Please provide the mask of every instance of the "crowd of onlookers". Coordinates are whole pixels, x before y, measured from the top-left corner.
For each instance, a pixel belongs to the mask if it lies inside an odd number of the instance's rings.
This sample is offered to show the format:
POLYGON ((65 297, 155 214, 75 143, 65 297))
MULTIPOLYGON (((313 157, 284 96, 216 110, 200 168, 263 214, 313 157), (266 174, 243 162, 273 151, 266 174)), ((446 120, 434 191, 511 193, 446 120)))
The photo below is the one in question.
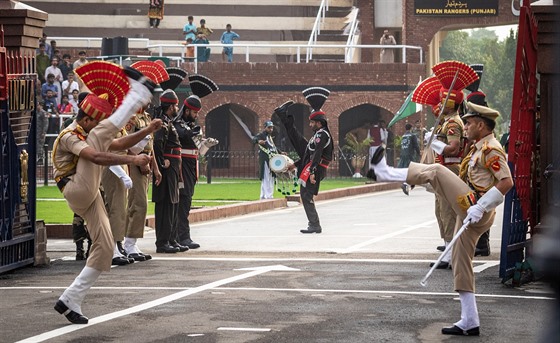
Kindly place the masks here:
MULTIPOLYGON (((193 22, 195 17, 191 16, 188 16, 188 22, 183 29, 183 33, 185 36, 185 43, 187 47, 186 57, 192 60, 195 56, 195 47, 190 44, 209 44, 208 38, 213 32, 213 30, 206 26, 205 18, 200 20, 200 26, 196 26, 193 22)), ((220 41, 223 44, 233 44, 233 39, 239 39, 240 37, 237 33, 233 32, 231 24, 227 24, 226 29, 221 36, 220 41)), ((203 47, 198 45, 196 55, 198 62, 206 62, 210 61, 211 48, 203 47)), ((227 47, 223 47, 222 52, 222 62, 233 62, 233 47, 229 46, 227 47)))
POLYGON ((78 59, 72 62, 72 57, 69 53, 62 54, 57 48, 56 41, 52 40, 48 43, 46 34, 39 39, 39 47, 36 54, 36 59, 37 73, 40 84, 40 90, 38 90, 37 129, 38 160, 41 164, 44 159, 43 147, 45 143, 49 145, 49 149, 51 149, 56 136, 46 137, 47 134, 59 134, 62 123, 61 115, 72 115, 78 113, 78 96, 80 88, 78 79, 74 73, 74 69, 88 62, 85 51, 80 51, 78 59))

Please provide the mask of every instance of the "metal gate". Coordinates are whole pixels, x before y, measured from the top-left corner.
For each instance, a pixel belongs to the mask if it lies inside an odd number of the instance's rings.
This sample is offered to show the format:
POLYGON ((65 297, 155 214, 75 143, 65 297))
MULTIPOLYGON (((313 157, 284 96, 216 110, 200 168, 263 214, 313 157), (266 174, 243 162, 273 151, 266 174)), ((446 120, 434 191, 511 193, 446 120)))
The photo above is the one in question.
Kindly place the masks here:
POLYGON ((512 277, 516 264, 524 260, 527 236, 528 230, 537 224, 537 199, 538 185, 535 178, 537 164, 537 145, 535 141, 535 128, 537 117, 537 108, 536 101, 538 81, 536 76, 537 70, 537 24, 531 10, 530 3, 525 2, 520 12, 518 38, 515 69, 508 158, 515 185, 505 198, 500 265, 500 276, 504 282, 512 277))
POLYGON ((35 73, 35 56, 23 56, 18 53, 8 52, 4 46, 4 33, 1 27, 0 38, 0 198, 1 202, 0 213, 0 273, 29 264, 33 264, 35 249, 35 192, 36 188, 35 181, 36 148, 35 131, 35 91, 37 83, 37 77, 35 73))

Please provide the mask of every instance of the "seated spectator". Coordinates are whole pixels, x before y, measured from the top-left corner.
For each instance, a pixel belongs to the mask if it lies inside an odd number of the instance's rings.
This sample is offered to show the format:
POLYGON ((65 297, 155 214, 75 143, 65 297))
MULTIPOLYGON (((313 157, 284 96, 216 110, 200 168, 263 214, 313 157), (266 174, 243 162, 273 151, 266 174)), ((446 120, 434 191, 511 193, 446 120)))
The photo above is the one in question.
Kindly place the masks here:
POLYGON ((78 90, 79 92, 79 87, 78 83, 74 79, 75 75, 73 71, 70 71, 67 76, 68 76, 68 79, 62 82, 62 89, 63 95, 65 95, 69 96, 74 90, 78 90))
POLYGON ((68 54, 64 54, 62 57, 62 62, 58 64, 61 71, 62 72, 63 80, 67 80, 68 78, 68 73, 73 70, 73 66, 71 62, 70 61, 71 56, 68 54))
POLYGON ((149 10, 148 11, 149 23, 151 28, 159 28, 160 22, 163 18, 164 10, 164 1, 162 0, 150 0, 149 10))
POLYGON ((78 113, 79 107, 79 90, 77 89, 73 89, 75 90, 72 90, 71 94, 69 97, 69 102, 73 107, 73 111, 74 113, 78 113))
POLYGON ((78 56, 79 54, 79 59, 74 62, 73 65, 74 70, 80 66, 85 64, 89 61, 86 58, 86 52, 82 50, 83 51, 79 51, 78 56))
POLYGON ((41 96, 45 99, 47 95, 47 91, 51 90, 54 95, 55 99, 57 99, 56 98, 60 92, 59 85, 58 85, 54 82, 55 78, 54 74, 50 73, 51 74, 47 74, 47 80, 41 87, 41 96))
POLYGON ((74 111, 73 107, 69 102, 69 98, 67 94, 63 94, 65 95, 62 95, 61 102, 57 107, 59 114, 68 114, 75 113, 72 111, 74 111))
MULTIPOLYGON (((199 47, 201 46, 197 47, 197 54, 198 62, 208 62, 210 57, 211 49, 206 47, 199 47)), ((209 42, 203 34, 198 34, 196 40, 192 43, 197 44, 209 44, 209 42)))

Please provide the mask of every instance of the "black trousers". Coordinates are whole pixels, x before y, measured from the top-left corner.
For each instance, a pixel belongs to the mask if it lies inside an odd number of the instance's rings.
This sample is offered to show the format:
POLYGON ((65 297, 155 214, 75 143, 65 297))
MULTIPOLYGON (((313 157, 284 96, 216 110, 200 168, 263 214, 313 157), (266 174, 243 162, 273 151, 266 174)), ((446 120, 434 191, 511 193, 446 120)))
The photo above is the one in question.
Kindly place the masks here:
POLYGON ((317 213, 313 197, 317 194, 318 190, 319 182, 313 185, 308 180, 306 187, 300 186, 300 196, 306 215, 308 219, 308 227, 314 229, 321 228, 318 213, 317 213))
POLYGON ((164 199, 163 201, 155 203, 155 215, 156 247, 161 247, 167 244, 171 241, 175 241, 174 237, 171 237, 176 216, 177 216, 178 205, 177 203, 173 204, 168 199, 164 199))

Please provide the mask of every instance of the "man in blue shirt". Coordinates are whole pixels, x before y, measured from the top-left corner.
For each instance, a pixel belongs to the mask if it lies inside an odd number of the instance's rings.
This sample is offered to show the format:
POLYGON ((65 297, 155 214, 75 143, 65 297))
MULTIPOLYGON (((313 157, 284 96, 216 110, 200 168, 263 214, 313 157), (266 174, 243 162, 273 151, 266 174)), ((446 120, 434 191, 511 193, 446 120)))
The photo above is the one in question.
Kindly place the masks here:
POLYGON ((193 24, 193 20, 194 20, 193 16, 188 16, 188 22, 184 27, 183 32, 185 35, 185 41, 189 38, 193 39, 192 40, 193 42, 196 38, 196 34, 197 30, 196 25, 193 24))
MULTIPOLYGON (((221 43, 224 44, 233 44, 233 40, 241 37, 236 33, 232 31, 231 30, 231 24, 227 24, 226 27, 226 31, 222 34, 221 39, 221 43)), ((222 60, 224 63, 227 55, 227 60, 230 64, 233 60, 233 47, 224 47, 222 53, 222 60)))

